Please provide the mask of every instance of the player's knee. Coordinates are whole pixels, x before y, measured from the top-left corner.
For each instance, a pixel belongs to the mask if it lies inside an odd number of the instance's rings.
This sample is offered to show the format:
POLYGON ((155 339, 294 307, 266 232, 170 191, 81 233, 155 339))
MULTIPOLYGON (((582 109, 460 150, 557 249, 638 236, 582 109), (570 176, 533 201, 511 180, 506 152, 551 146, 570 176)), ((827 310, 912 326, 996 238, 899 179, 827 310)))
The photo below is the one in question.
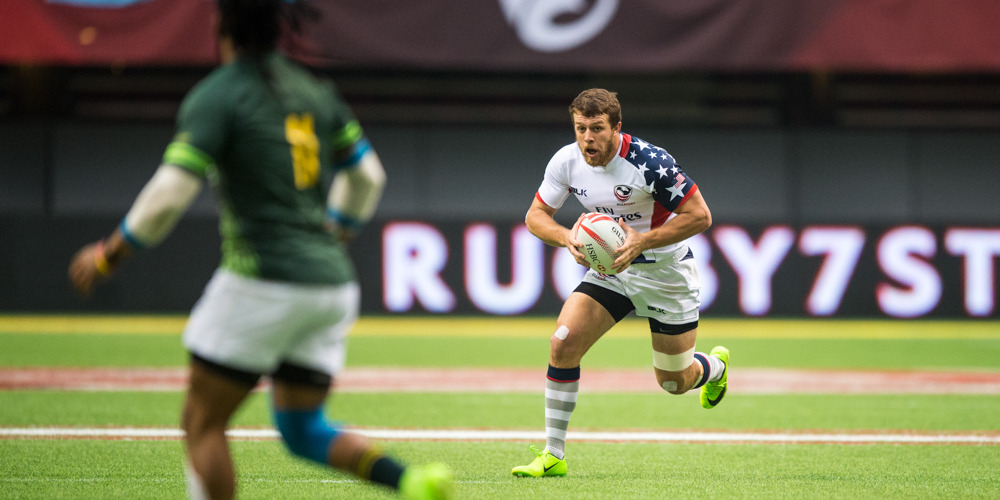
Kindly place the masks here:
POLYGON ((195 411, 190 404, 186 404, 183 409, 181 418, 182 420, 182 427, 187 435, 193 435, 198 428, 201 427, 196 416, 195 411))
POLYGON ((566 326, 560 326, 550 338, 550 355, 551 361, 560 366, 567 364, 578 364, 579 358, 583 356, 579 351, 579 347, 571 339, 567 340, 570 332, 566 326))
POLYGON ((689 389, 686 377, 687 373, 692 365, 694 360, 694 348, 679 354, 666 354, 653 350, 653 358, 657 381, 661 388, 672 394, 683 394, 689 389))
POLYGON ((684 386, 684 381, 683 372, 667 372, 657 371, 656 374, 657 382, 662 389, 671 394, 678 395, 685 393, 687 389, 684 386))
POLYGON ((275 423, 289 451, 296 455, 324 465, 328 463, 328 457, 329 449, 339 434, 339 430, 335 427, 324 417, 321 407, 311 410, 290 410, 274 409, 274 415, 275 423))
POLYGON ((562 345, 569 335, 569 329, 564 325, 560 325, 553 334, 550 340, 550 345, 562 345))
POLYGON ((206 408, 200 407, 196 404, 188 401, 183 408, 181 418, 182 427, 189 439, 196 439, 201 436, 211 432, 224 432, 227 421, 218 421, 212 418, 206 408))

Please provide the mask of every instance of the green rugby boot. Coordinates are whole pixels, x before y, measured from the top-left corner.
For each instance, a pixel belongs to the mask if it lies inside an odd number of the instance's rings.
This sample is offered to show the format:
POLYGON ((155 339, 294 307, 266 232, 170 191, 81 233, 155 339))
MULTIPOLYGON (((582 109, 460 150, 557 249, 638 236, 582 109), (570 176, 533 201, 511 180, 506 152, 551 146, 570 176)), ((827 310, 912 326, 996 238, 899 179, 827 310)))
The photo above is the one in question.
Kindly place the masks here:
POLYGON ((567 464, 565 459, 559 459, 552 454, 547 449, 543 452, 538 450, 535 446, 530 446, 531 451, 535 453, 537 457, 533 462, 527 465, 512 468, 512 474, 516 476, 527 477, 560 476, 565 476, 567 472, 567 464))
POLYGON ((447 465, 440 463, 432 463, 422 466, 407 467, 400 479, 399 486, 399 495, 409 500, 446 500, 454 497, 454 488, 452 474, 447 465))
POLYGON ((716 382, 709 382, 701 387, 700 400, 702 407, 708 409, 712 409, 720 403, 727 391, 727 383, 730 354, 727 348, 721 346, 717 346, 711 350, 710 355, 714 355, 721 359, 725 366, 721 378, 716 382))

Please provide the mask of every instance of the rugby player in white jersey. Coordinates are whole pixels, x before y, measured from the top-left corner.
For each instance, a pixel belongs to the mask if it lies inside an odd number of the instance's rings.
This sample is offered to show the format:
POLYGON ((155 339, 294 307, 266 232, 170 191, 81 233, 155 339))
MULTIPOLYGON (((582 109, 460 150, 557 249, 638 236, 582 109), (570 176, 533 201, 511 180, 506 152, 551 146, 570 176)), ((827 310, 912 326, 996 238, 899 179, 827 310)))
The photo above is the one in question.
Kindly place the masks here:
POLYGON ((527 228, 537 237, 551 246, 566 247, 581 265, 588 266, 575 235, 583 214, 570 229, 556 222, 553 216, 572 192, 587 210, 615 217, 627 235, 614 264, 616 275, 604 275, 591 269, 564 304, 551 340, 545 395, 546 447, 542 452, 531 446, 537 457, 530 465, 514 467, 512 473, 520 477, 564 476, 567 472, 564 447, 570 417, 576 406, 582 358, 601 336, 632 311, 648 320, 651 329, 654 371, 658 385, 671 394, 681 394, 699 387, 702 407, 713 409, 726 393, 729 351, 720 345, 707 354, 695 351, 700 302, 698 276, 695 261, 685 240, 711 226, 711 213, 698 187, 665 150, 621 132, 621 109, 615 93, 597 88, 582 92, 569 107, 577 141, 560 149, 547 164, 543 181, 526 215, 527 228))

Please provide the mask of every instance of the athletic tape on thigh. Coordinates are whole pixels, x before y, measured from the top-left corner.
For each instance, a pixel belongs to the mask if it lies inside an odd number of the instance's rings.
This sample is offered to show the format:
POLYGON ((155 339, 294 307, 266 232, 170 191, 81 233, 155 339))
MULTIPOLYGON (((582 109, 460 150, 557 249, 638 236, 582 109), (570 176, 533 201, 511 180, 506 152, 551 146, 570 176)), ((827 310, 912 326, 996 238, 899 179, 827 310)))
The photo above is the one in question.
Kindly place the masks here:
POLYGON ((695 348, 692 348, 680 354, 670 355, 653 350, 653 364, 655 368, 665 371, 672 372, 677 372, 685 370, 693 363, 695 348))

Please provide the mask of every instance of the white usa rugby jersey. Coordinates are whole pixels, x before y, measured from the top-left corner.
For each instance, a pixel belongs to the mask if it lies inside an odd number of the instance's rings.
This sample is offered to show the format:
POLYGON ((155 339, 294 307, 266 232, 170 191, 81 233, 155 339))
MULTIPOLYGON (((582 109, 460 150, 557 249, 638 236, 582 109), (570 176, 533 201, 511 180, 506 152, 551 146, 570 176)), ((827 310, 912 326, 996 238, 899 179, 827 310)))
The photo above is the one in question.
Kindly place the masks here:
MULTIPOLYGON (((587 164, 577 144, 573 143, 561 148, 552 158, 546 168, 544 178, 535 197, 547 206, 558 209, 572 192, 588 211, 610 215, 616 219, 624 219, 627 224, 638 232, 647 232, 662 225, 674 216, 673 212, 690 198, 698 188, 694 181, 683 172, 672 156, 663 149, 621 132, 619 150, 606 167, 593 167, 587 164)), ((645 251, 632 262, 637 264, 657 262, 677 251, 683 243, 677 243, 645 251)))

